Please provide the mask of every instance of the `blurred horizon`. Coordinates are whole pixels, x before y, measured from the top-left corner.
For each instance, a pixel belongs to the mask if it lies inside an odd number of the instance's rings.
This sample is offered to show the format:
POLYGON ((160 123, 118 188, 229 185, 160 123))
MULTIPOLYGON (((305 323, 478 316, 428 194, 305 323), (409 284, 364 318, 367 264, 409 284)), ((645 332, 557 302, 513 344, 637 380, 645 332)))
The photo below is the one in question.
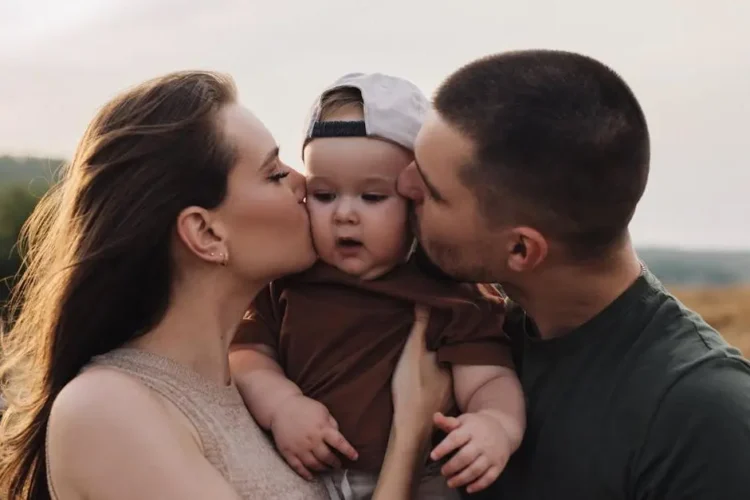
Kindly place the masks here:
MULTIPOLYGON (((68 161, 62 158, 49 158, 30 156, 17 156, 5 155, 0 151, 0 196, 3 192, 1 187, 17 188, 21 185, 34 198, 40 198, 48 186, 53 182, 59 169, 68 161)), ((738 258, 744 262, 741 266, 747 267, 747 282, 750 283, 750 246, 744 247, 732 247, 666 244, 638 244, 634 242, 634 246, 638 252, 645 251, 650 258, 658 259, 659 265, 674 259, 679 254, 683 254, 699 261, 716 259, 722 257, 728 257, 734 260, 738 258), (746 258, 747 265, 743 266, 746 258)), ((734 261, 729 264, 730 269, 738 265, 734 261)))

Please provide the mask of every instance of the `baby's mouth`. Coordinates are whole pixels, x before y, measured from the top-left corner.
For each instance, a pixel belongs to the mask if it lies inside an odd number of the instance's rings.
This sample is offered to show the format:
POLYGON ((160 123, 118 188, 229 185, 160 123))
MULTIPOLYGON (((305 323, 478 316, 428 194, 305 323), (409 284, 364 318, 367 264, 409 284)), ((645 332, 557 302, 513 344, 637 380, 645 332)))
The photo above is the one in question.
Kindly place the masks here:
POLYGON ((338 247, 347 248, 357 248, 362 246, 362 242, 356 239, 352 238, 337 238, 336 243, 338 247))

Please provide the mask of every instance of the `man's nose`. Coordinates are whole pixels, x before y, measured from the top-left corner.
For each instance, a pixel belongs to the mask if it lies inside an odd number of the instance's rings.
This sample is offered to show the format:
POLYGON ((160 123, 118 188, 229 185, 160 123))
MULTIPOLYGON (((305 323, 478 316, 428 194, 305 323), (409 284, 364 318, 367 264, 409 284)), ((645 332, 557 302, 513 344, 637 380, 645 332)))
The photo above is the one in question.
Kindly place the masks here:
POLYGON ((412 200, 416 203, 422 203, 424 196, 421 185, 421 181, 414 162, 411 162, 400 174, 397 180, 397 190, 400 195, 404 197, 412 200))

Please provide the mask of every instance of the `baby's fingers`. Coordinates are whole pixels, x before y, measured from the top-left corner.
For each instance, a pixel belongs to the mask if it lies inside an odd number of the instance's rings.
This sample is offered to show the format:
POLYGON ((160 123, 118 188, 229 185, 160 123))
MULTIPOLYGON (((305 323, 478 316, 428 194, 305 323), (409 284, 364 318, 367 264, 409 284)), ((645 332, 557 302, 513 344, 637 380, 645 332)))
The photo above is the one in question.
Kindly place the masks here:
POLYGON ((464 486, 480 478, 487 472, 490 467, 490 463, 485 456, 480 455, 467 466, 458 474, 450 478, 447 483, 450 488, 456 488, 464 486))
POLYGON ((312 450, 313 455, 320 461, 332 469, 339 469, 341 466, 341 461, 335 454, 332 450, 325 442, 321 442, 316 448, 312 450))
POLYGON ((305 467, 312 470, 320 472, 328 470, 328 466, 319 460, 312 451, 310 451, 305 453, 301 458, 301 460, 305 467))
POLYGON ((331 427, 328 427, 323 432, 323 440, 330 446, 338 451, 351 460, 357 460, 358 456, 357 452, 353 447, 344 437, 339 431, 331 427))
POLYGON ((461 422, 458 418, 445 416, 442 412, 436 412, 433 417, 433 423, 440 429, 447 434, 451 433, 451 432, 461 426, 461 422))
POLYGON ((462 447, 470 441, 471 437, 468 433, 463 431, 463 429, 459 428, 447 435, 431 452, 430 457, 433 461, 438 461, 453 451, 462 447))
POLYGON ((466 490, 468 494, 472 494, 483 490, 493 483, 499 476, 502 468, 495 466, 491 466, 481 477, 469 485, 466 490))
POLYGON ((296 456, 289 454, 291 455, 285 455, 284 457, 292 469, 305 479, 309 481, 313 481, 313 475, 302 463, 296 456))
MULTIPOLYGON (((474 463, 481 456, 481 452, 474 443, 469 442, 460 449, 441 469, 441 473, 445 478, 450 478, 462 471, 474 463)), ((484 460, 488 462, 486 466, 490 465, 485 456, 484 460)))

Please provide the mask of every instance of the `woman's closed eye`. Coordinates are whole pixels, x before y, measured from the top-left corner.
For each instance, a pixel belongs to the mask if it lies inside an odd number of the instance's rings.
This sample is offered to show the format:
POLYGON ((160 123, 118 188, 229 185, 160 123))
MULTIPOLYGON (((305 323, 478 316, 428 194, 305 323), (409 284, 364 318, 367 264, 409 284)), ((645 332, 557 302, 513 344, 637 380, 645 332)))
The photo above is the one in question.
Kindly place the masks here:
POLYGON ((268 178, 270 181, 278 183, 289 175, 289 171, 287 170, 280 170, 270 175, 268 178))

